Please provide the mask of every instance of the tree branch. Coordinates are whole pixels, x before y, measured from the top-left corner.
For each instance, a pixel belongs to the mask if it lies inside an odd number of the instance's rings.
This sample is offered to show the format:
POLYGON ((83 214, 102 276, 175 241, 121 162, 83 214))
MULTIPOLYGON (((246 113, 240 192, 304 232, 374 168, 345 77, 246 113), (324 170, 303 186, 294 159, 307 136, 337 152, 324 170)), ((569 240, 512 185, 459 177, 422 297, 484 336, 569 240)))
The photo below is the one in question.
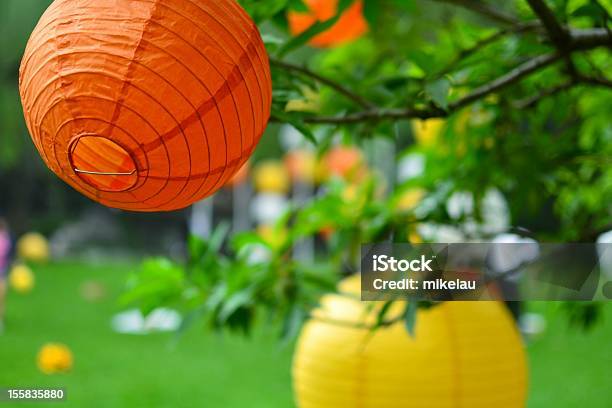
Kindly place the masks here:
POLYGON ((365 122, 379 122, 385 120, 391 120, 415 118, 424 119, 436 117, 445 117, 454 111, 468 105, 473 102, 489 95, 501 89, 513 84, 528 75, 559 60, 561 56, 558 52, 555 53, 538 56, 522 64, 508 73, 484 85, 477 88, 470 93, 450 104, 447 110, 445 110, 433 105, 423 108, 387 109, 377 109, 360 112, 342 116, 316 117, 308 117, 304 118, 304 122, 318 124, 347 124, 365 122))
POLYGON ((558 49, 562 50, 570 46, 570 38, 569 34, 564 27, 560 24, 552 11, 543 0, 526 0, 531 8, 545 27, 552 41, 558 49))
POLYGON ((485 47, 495 42, 509 34, 516 34, 536 30, 542 27, 538 22, 530 22, 528 23, 521 23, 509 28, 502 29, 484 38, 477 42, 471 47, 462 50, 457 54, 455 58, 442 69, 433 76, 437 78, 445 75, 454 69, 456 65, 464 59, 476 53, 485 47))
MULTIPOLYGON (((336 124, 375 123, 387 120, 395 120, 416 118, 425 119, 448 116, 455 111, 487 96, 505 88, 538 71, 577 51, 583 51, 592 49, 602 46, 612 47, 612 33, 603 27, 592 29, 576 29, 568 30, 569 39, 568 46, 562 51, 558 50, 549 54, 540 55, 520 65, 508 73, 501 76, 488 83, 482 85, 463 97, 449 104, 448 109, 443 109, 433 104, 422 107, 394 108, 379 108, 362 97, 331 80, 304 68, 280 61, 271 60, 272 64, 287 70, 308 76, 334 89, 364 108, 364 111, 335 116, 320 116, 304 117, 303 122, 313 124, 336 124)), ((573 85, 579 82, 599 86, 612 87, 611 81, 603 77, 586 77, 577 72, 572 78, 573 85)), ((271 116, 271 122, 284 122, 281 118, 271 116)), ((547 91, 552 95, 564 89, 547 91)), ((534 96, 523 101, 528 104, 537 102, 529 102, 534 96)))
POLYGON ((455 5, 475 12, 491 20, 507 25, 514 25, 521 24, 519 20, 513 16, 505 13, 482 2, 471 0, 430 0, 437 2, 455 5))
POLYGON ((612 47, 612 32, 604 28, 596 28, 592 29, 576 29, 570 31, 571 50, 586 50, 601 46, 605 46, 612 47))
POLYGON ((334 81, 312 71, 305 67, 271 58, 270 60, 270 64, 286 71, 300 74, 310 78, 335 90, 363 108, 368 109, 377 108, 374 104, 354 92, 334 81))
POLYGON ((545 54, 534 58, 522 64, 508 73, 490 82, 475 89, 469 94, 448 106, 452 109, 458 109, 510 85, 511 85, 534 72, 539 70, 552 64, 561 58, 561 55, 557 52, 549 54, 545 54))
POLYGON ((527 109, 535 106, 542 100, 546 98, 557 94, 569 89, 573 87, 577 83, 572 79, 553 87, 541 90, 541 91, 527 98, 516 101, 513 105, 518 109, 527 109))

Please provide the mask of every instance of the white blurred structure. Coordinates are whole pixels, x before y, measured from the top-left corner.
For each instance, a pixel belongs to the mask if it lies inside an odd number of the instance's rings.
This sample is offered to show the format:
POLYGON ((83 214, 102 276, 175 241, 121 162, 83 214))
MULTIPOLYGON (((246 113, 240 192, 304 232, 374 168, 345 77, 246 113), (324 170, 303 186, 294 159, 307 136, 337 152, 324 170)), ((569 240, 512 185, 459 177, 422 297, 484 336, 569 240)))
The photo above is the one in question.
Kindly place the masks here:
POLYGON ((503 274, 518 268, 522 265, 536 260, 540 254, 540 248, 538 242, 533 239, 522 237, 516 234, 501 234, 493 238, 488 260, 490 268, 495 272, 499 274, 503 274))
POLYGON ((270 225, 277 221, 286 211, 289 207, 289 203, 287 199, 284 195, 273 193, 261 193, 254 197, 250 205, 250 212, 255 222, 259 224, 270 225))
POLYGON ((180 314, 174 310, 163 308, 157 308, 151 312, 148 316, 144 317, 139 309, 132 309, 116 314, 111 321, 111 326, 115 332, 125 334, 146 334, 154 332, 169 332, 177 330, 180 326, 182 322, 182 318, 180 314))
POLYGON ((191 216, 189 222, 189 227, 190 233, 203 239, 207 239, 210 235, 212 231, 213 203, 213 197, 209 197, 192 205, 191 216))
POLYGON ((294 150, 300 147, 304 144, 304 137, 301 132, 296 129, 291 125, 287 124, 283 125, 279 132, 279 141, 281 146, 285 151, 289 151, 294 150))
POLYGON ((511 224, 509 207, 506 200, 502 193, 496 188, 490 188, 485 193, 480 203, 481 216, 482 220, 478 222, 475 217, 476 202, 472 193, 465 191, 458 191, 452 194, 447 201, 446 208, 449 217, 454 220, 463 220, 457 227, 461 232, 473 238, 477 238, 483 236, 488 236, 502 233, 508 230, 511 224))
POLYGON ((397 168, 397 181, 400 183, 419 177, 423 174, 425 170, 426 160, 423 154, 417 153, 411 153, 404 156, 399 160, 397 168))
POLYGON ((612 230, 599 236, 597 240, 597 249, 599 257, 600 267, 603 274, 608 277, 612 279, 612 230))

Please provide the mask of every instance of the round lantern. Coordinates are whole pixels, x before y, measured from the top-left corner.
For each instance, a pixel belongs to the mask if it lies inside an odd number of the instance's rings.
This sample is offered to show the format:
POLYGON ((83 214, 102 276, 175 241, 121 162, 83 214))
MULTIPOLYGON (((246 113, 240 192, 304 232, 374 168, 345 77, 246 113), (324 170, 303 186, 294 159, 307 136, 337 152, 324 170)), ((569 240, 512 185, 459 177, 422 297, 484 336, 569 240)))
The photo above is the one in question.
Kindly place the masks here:
POLYGON ((25 294, 31 292, 35 285, 35 276, 31 269, 27 265, 21 264, 17 264, 12 267, 10 272, 8 281, 11 288, 18 293, 25 294))
POLYGON ((27 45, 20 69, 20 92, 28 129, 41 156, 51 170, 81 193, 107 206, 137 211, 162 211, 183 208, 215 192, 243 165, 255 148, 267 124, 271 105, 271 80, 267 55, 257 27, 235 0, 99 0, 95 1, 55 0, 43 15, 27 45))
POLYGON ((355 147, 349 146, 337 146, 327 152, 323 159, 325 168, 328 176, 332 176, 354 181, 362 179, 366 172, 366 161, 361 151, 355 147))
MULTIPOLYGON (((310 42, 311 45, 319 47, 328 47, 343 44, 354 40, 365 34, 368 30, 368 25, 363 14, 363 4, 362 0, 355 0, 342 14, 336 23, 329 29, 315 36, 310 42)), ((290 30, 293 35, 298 35, 305 31, 318 21, 323 21, 331 19, 336 15, 338 7, 338 0, 303 0, 309 10, 308 12, 299 12, 293 11, 288 13, 288 19, 290 30)))
POLYGON ((290 180, 288 172, 282 162, 274 160, 268 160, 258 164, 253 173, 253 181, 255 188, 258 192, 273 193, 284 194, 288 192, 290 188, 290 180))
MULTIPOLYGON (((354 327, 360 324, 367 326, 376 320, 375 313, 368 313, 368 303, 357 300, 354 295, 359 289, 360 280, 357 276, 344 281, 340 288, 344 295, 329 295, 323 298, 320 309, 315 312, 314 317, 304 328, 298 343, 293 365, 293 373, 297 404, 301 408, 353 407, 374 408, 432 407, 511 408, 526 406, 526 363, 520 336, 505 306, 498 302, 447 302, 418 312, 414 337, 409 336, 402 321, 372 333, 367 327, 354 327)), ((387 319, 400 314, 404 305, 396 304, 397 308, 389 311, 387 319)))
POLYGON ((66 345, 57 343, 47 343, 40 350, 37 357, 37 364, 40 370, 45 374, 53 374, 69 372, 72 368, 74 359, 72 352, 66 345))
POLYGON ((297 150, 294 150, 287 153, 284 158, 284 164, 291 179, 296 182, 312 184, 316 180, 317 158, 314 152, 304 149, 297 150))
POLYGON ((16 247, 19 258, 26 261, 39 262, 45 262, 49 260, 50 256, 50 250, 48 241, 41 233, 31 232, 25 234, 18 239, 16 247))

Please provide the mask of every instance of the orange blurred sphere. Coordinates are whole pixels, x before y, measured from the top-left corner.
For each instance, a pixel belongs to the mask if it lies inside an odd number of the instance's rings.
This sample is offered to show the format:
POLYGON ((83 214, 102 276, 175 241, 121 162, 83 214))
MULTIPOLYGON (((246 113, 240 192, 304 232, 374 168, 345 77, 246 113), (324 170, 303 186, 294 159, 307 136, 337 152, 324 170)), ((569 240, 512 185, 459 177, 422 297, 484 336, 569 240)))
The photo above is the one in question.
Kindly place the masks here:
MULTIPOLYGON (((344 11, 336 23, 329 29, 317 35, 311 39, 310 44, 317 47, 329 47, 346 43, 354 40, 365 34, 368 30, 368 25, 363 14, 363 1, 356 1, 344 11)), ((325 21, 335 16, 338 8, 338 0, 304 0, 304 2, 309 9, 309 12, 302 12, 290 11, 288 14, 288 19, 290 30, 293 35, 298 35, 305 31, 318 21, 325 21)))
POLYGON ((345 146, 338 146, 329 151, 324 158, 324 162, 328 177, 335 176, 350 180, 358 179, 366 173, 365 159, 361 151, 355 147, 345 146))
POLYGON ((26 46, 19 73, 19 88, 26 123, 34 144, 46 165, 60 178, 84 195, 106 206, 135 211, 170 211, 184 208, 218 191, 251 156, 266 128, 270 114, 272 95, 272 85, 267 52, 257 26, 235 0, 168 0, 162 1, 106 0, 54 0, 40 20, 26 46))
POLYGON ((316 180, 317 162, 316 155, 312 152, 307 150, 297 150, 286 153, 284 160, 285 166, 292 180, 300 182, 312 183, 316 180))

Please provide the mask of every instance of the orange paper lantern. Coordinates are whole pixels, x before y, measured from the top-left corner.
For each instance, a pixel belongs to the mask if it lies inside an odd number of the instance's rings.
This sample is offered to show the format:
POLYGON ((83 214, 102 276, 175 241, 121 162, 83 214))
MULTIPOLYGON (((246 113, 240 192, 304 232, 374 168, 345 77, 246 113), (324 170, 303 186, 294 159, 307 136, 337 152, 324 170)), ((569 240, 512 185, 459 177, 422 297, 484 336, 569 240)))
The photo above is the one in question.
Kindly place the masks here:
POLYGON ((366 169, 366 164, 364 156, 360 150, 351 146, 339 146, 331 149, 324 157, 324 162, 328 175, 353 180, 359 179, 363 177, 366 169))
POLYGON ((267 55, 257 27, 242 8, 233 0, 56 0, 43 15, 28 43, 20 70, 20 92, 28 129, 39 152, 50 169, 81 193, 107 206, 137 211, 164 211, 182 208, 210 195, 223 186, 246 161, 255 148, 267 124, 271 105, 271 80, 267 55))
MULTIPOLYGON (((329 29, 315 36, 310 42, 311 45, 319 47, 329 47, 346 43, 354 40, 365 34, 368 30, 368 25, 363 14, 363 1, 357 0, 344 11, 336 23, 329 29)), ((308 13, 291 11, 287 14, 290 30, 293 35, 298 35, 305 31, 318 21, 324 21, 332 18, 336 15, 338 7, 338 0, 304 0, 304 2, 309 9, 308 13)))

